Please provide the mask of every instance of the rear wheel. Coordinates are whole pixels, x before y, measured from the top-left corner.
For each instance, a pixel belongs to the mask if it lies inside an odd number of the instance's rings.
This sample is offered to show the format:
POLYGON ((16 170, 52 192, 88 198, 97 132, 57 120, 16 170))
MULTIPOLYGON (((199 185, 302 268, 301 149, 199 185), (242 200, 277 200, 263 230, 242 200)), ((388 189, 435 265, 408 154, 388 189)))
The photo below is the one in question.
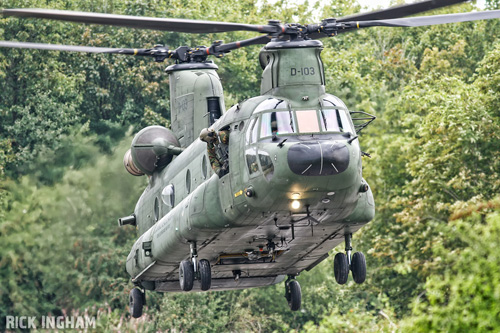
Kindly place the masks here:
POLYGON ((201 290, 205 291, 210 289, 211 285, 211 269, 210 262, 205 259, 201 259, 199 263, 199 270, 200 278, 201 290))
POLYGON ((291 311, 296 311, 300 309, 301 307, 301 289, 300 285, 297 280, 293 280, 288 283, 287 288, 287 295, 286 297, 291 311))
POLYGON ((364 282, 366 278, 366 260, 364 254, 361 252, 355 252, 352 258, 351 266, 352 274, 353 278, 356 283, 360 284, 364 282))
POLYGON ((133 318, 138 318, 142 316, 143 311, 144 299, 144 295, 142 291, 137 288, 135 288, 131 290, 129 297, 129 301, 130 313, 133 318))
POLYGON ((348 260, 346 254, 342 253, 337 253, 334 258, 334 272, 336 281, 340 284, 344 284, 347 282, 349 271, 349 267, 348 260))
POLYGON ((194 270, 193 266, 191 262, 187 260, 185 260, 180 263, 179 270, 179 278, 180 286, 183 291, 188 291, 192 290, 194 281, 194 270))

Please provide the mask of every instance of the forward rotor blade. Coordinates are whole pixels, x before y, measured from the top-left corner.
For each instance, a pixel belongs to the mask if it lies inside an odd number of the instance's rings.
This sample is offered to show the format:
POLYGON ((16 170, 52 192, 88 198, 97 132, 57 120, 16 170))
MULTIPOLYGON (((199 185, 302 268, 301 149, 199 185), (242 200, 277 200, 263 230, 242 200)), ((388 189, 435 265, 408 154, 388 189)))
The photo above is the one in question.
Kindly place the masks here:
POLYGON ((490 11, 453 14, 429 16, 406 18, 383 20, 351 22, 359 28, 363 28, 376 26, 397 27, 413 27, 434 25, 452 23, 472 21, 479 20, 500 18, 500 10, 494 10, 490 11))
POLYGON ((266 44, 269 42, 272 37, 268 36, 259 36, 257 37, 245 40, 234 42, 229 43, 216 46, 216 51, 221 52, 228 52, 228 51, 251 45, 266 44))
POLYGON ((91 53, 105 53, 114 54, 137 55, 151 55, 151 49, 134 49, 112 48, 93 47, 79 46, 64 45, 46 44, 36 43, 22 42, 18 42, 0 41, 0 47, 14 48, 33 49, 45 50, 64 51, 78 52, 91 53))
POLYGON ((66 11, 62 10, 28 9, 4 9, 1 13, 5 16, 40 18, 92 24, 97 24, 128 27, 135 28, 157 30, 192 33, 208 33, 238 31, 252 31, 264 33, 273 33, 278 31, 278 27, 269 25, 257 25, 198 20, 176 19, 145 17, 83 12, 66 11))
POLYGON ((358 21, 375 20, 390 19, 404 17, 427 11, 449 6, 460 3, 466 2, 469 0, 428 0, 420 2, 396 6, 381 10, 347 16, 337 19, 337 22, 358 21))

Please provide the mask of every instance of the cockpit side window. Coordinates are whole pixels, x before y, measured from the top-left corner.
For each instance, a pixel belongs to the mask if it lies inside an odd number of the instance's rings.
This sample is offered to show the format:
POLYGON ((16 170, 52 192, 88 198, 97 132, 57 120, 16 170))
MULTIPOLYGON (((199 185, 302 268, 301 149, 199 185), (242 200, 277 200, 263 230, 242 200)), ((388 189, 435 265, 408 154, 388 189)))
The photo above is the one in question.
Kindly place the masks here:
POLYGON ((261 127, 260 136, 261 138, 268 137, 273 135, 277 135, 290 133, 294 133, 294 129, 295 127, 293 119, 293 115, 291 111, 282 111, 280 112, 271 112, 262 114, 261 119, 261 127))
POLYGON ((328 109, 324 109, 326 110, 321 110, 321 126, 323 131, 331 131, 342 132, 343 130, 342 121, 340 116, 338 110, 328 109))
POLYGON ((253 118, 255 119, 252 119, 248 127, 245 136, 247 145, 255 141, 252 139, 253 130, 257 121, 257 118, 253 118))
POLYGON ((333 132, 349 132, 354 133, 354 130, 352 128, 351 123, 346 111, 347 110, 345 106, 341 100, 333 96, 329 96, 328 98, 323 99, 323 105, 325 108, 321 110, 321 127, 323 131, 333 132), (338 109, 334 109, 331 107, 339 107, 338 109))

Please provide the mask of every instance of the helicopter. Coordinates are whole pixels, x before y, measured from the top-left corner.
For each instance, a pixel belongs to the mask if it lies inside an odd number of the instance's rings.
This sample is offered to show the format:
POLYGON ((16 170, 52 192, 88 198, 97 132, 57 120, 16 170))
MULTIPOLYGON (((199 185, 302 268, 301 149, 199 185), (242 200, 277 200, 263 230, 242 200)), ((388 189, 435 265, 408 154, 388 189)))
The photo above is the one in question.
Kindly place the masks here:
POLYGON ((250 39, 227 43, 216 41, 210 46, 168 48, 160 45, 147 49, 109 48, 0 41, 0 47, 147 56, 159 62, 171 59, 176 62, 166 68, 170 83, 171 128, 150 125, 137 133, 124 157, 124 167, 133 176, 147 175, 149 183, 137 203, 133 213, 118 220, 119 226, 137 226, 139 236, 127 257, 126 268, 133 284, 129 298, 131 317, 138 318, 142 316, 146 291, 177 292, 242 289, 267 286, 284 282, 286 299, 291 311, 302 308, 301 289, 296 277, 304 270, 308 271, 329 257, 329 252, 344 241, 345 251, 334 255, 333 264, 336 283, 345 284, 350 273, 357 284, 366 280, 366 259, 362 252, 353 253, 352 235, 375 217, 375 205, 372 192, 362 173, 362 157, 370 155, 360 149, 359 134, 376 118, 368 113, 350 110, 343 101, 325 90, 326 79, 321 56, 323 45, 320 39, 368 27, 411 27, 500 18, 500 10, 457 14, 402 18, 411 15, 460 3, 465 0, 429 0, 336 19, 328 18, 313 24, 283 23, 272 19, 265 25, 132 16, 39 9, 2 9, 2 15, 67 21, 88 24, 99 24, 187 33, 219 33, 233 31, 251 31, 262 35, 250 39), (234 49, 263 44, 258 60, 262 68, 261 95, 241 102, 226 110, 222 84, 217 72, 218 67, 208 56, 221 57, 234 49))

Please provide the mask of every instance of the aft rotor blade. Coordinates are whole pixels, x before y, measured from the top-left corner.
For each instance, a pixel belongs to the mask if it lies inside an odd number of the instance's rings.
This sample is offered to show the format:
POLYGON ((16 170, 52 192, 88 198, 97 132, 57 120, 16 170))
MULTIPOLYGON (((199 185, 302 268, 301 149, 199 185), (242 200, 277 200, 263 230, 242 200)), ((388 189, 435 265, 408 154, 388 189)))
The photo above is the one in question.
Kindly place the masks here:
POLYGON ((274 33, 278 31, 278 27, 270 25, 257 25, 233 23, 210 21, 179 19, 144 17, 98 13, 57 10, 35 9, 4 9, 1 13, 5 16, 11 16, 49 19, 73 22, 118 26, 145 29, 192 33, 208 33, 238 31, 252 31, 264 33, 274 33))
POLYGON ((381 10, 347 16, 337 19, 337 22, 357 21, 376 20, 399 18, 408 16, 431 10, 466 2, 469 0, 429 0, 420 2, 396 6, 381 10))
POLYGON ((45 50, 64 51, 78 52, 91 53, 105 53, 114 54, 137 55, 151 55, 151 49, 135 49, 113 48, 92 47, 80 46, 63 45, 47 44, 36 43, 22 42, 18 42, 0 41, 0 47, 14 48, 33 49, 45 50))
POLYGON ((362 28, 378 26, 393 27, 413 27, 434 25, 452 23, 472 21, 479 20, 500 18, 500 10, 494 10, 490 11, 453 14, 417 17, 382 20, 350 22, 358 28, 362 28))

